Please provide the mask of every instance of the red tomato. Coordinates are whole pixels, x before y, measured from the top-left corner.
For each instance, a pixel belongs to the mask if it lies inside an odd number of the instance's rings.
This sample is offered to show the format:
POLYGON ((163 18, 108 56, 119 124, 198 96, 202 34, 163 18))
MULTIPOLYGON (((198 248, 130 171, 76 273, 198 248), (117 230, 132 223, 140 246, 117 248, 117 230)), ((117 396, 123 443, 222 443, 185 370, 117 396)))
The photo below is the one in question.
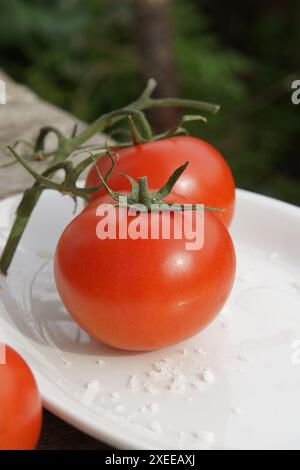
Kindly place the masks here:
MULTIPOLYGON (((42 408, 40 395, 34 378, 29 368, 22 358, 13 350, 9 347, 5 346, 5 363, 0 363, 0 450, 31 450, 35 448, 40 435, 42 419, 42 408)), ((0 345, 3 349, 4 345, 0 345)))
MULTIPOLYGON (((219 152, 206 142, 199 139, 187 136, 181 136, 122 149, 118 151, 120 157, 109 179, 109 185, 114 191, 130 190, 128 180, 119 174, 125 173, 136 179, 143 176, 148 176, 150 188, 159 188, 166 182, 173 170, 187 161, 191 163, 174 187, 174 192, 192 202, 226 210, 217 215, 228 227, 233 217, 235 202, 235 183, 229 167, 219 152)), ((91 187, 99 185, 99 177, 96 170, 93 166, 87 178, 86 186, 91 187)), ((102 175, 106 174, 112 164, 108 156, 99 159, 98 167, 102 175)), ((94 200, 106 192, 104 188, 92 196, 94 200)))
MULTIPOLYGON (((235 253, 232 241, 226 227, 211 213, 205 212, 204 237, 204 247, 200 250, 186 250, 186 239, 161 239, 111 239, 100 240, 96 234, 97 225, 102 218, 96 215, 96 206, 111 201, 107 195, 88 207, 66 228, 59 241, 55 257, 55 277, 59 293, 66 308, 78 324, 94 338, 108 345, 127 350, 152 350, 171 345, 193 336, 210 323, 222 308, 231 291, 235 273, 235 253)), ((117 234, 119 229, 118 218, 127 216, 127 208, 117 206, 117 234)), ((173 194, 167 198, 169 202, 179 203, 181 198, 173 194)), ((167 213, 159 213, 160 223, 167 213)), ((142 218, 150 218, 149 213, 143 213, 142 218)), ((129 221, 135 220, 137 216, 129 216, 129 221)), ((124 229, 124 224, 121 220, 120 226, 124 229)), ((170 214, 173 221, 174 214, 170 214)))

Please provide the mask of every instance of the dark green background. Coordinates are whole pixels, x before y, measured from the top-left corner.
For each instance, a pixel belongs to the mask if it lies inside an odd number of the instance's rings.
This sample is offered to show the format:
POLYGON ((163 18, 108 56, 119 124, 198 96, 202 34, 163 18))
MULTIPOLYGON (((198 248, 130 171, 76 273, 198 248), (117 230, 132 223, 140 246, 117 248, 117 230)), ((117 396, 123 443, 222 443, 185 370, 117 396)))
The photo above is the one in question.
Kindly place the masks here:
MULTIPOLYGON (((210 100, 222 104, 222 111, 217 117, 211 117, 208 126, 194 125, 192 132, 208 140, 222 152, 231 165, 239 186, 277 197, 300 205, 300 145, 299 128, 300 107, 291 104, 291 84, 293 79, 300 78, 300 1, 258 0, 230 1, 218 0, 173 0, 172 5, 172 22, 174 34, 174 52, 180 95, 186 97, 210 100)), ((44 98, 86 120, 90 121, 105 111, 122 106, 133 99, 144 86, 135 33, 133 4, 128 0, 0 0, 0 66, 19 81, 27 84, 44 98)))

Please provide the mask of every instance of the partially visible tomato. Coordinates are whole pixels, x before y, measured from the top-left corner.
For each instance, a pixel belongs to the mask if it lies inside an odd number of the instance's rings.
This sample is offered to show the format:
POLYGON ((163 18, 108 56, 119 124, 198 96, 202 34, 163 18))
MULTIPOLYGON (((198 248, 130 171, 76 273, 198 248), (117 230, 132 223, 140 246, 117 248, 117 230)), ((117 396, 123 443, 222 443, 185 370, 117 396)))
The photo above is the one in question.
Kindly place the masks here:
POLYGON ((40 395, 34 378, 29 368, 20 355, 8 346, 0 345, 2 349, 5 347, 5 362, 0 364, 0 450, 31 450, 35 448, 40 435, 42 419, 42 408, 40 395))
MULTIPOLYGON (((168 178, 173 170, 187 161, 191 163, 174 187, 174 192, 192 202, 226 210, 217 215, 228 227, 232 221, 235 205, 235 184, 230 168, 220 153, 205 141, 187 136, 181 136, 118 150, 119 158, 109 180, 110 187, 116 191, 129 190, 130 186, 127 179, 119 174, 126 173, 135 179, 147 175, 150 188, 160 188, 168 178)), ((99 177, 95 167, 92 167, 86 182, 87 187, 99 186, 99 177)), ((98 168, 103 175, 107 173, 111 165, 110 157, 102 157, 98 163, 98 168)), ((104 188, 92 196, 94 200, 106 192, 104 188)))
MULTIPOLYGON (((229 234, 222 222, 209 212, 205 212, 204 238, 204 247, 200 250, 186 250, 186 237, 179 239, 163 239, 160 234, 159 239, 131 239, 126 228, 127 239, 99 239, 95 233, 101 217, 96 215, 97 205, 113 201, 106 195, 87 208, 66 228, 59 241, 55 257, 55 275, 58 291, 66 308, 78 324, 94 338, 108 345, 127 350, 153 350, 174 344, 193 336, 210 323, 222 308, 231 291, 235 273, 235 251, 229 234)), ((124 218, 129 208, 117 207, 117 235, 120 227, 125 228, 124 218)), ((172 193, 167 198, 167 202, 182 203, 182 198, 172 193)), ((148 220, 150 231, 149 213, 143 213, 142 218, 148 220)), ((167 213, 159 213, 160 225, 167 213)), ((136 219, 136 215, 128 216, 130 222, 136 219)), ((173 221, 174 214, 170 214, 173 221)))

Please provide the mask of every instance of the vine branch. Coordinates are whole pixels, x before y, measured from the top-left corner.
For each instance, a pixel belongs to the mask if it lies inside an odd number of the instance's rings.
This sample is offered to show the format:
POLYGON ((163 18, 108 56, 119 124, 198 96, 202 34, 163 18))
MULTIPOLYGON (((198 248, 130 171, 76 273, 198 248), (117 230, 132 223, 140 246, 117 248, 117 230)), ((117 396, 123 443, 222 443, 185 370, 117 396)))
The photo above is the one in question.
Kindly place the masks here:
MULTIPOLYGON (((64 195, 70 195, 75 201, 78 196, 89 202, 91 194, 99 190, 106 181, 112 171, 114 162, 100 186, 92 188, 81 188, 77 186, 77 180, 85 169, 94 162, 96 155, 91 155, 78 165, 74 167, 73 162, 67 161, 77 150, 82 150, 88 140, 97 134, 104 131, 119 122, 125 119, 129 121, 132 133, 139 142, 145 142, 158 139, 153 137, 151 127, 143 111, 155 108, 175 107, 180 108, 189 108, 216 114, 219 110, 219 106, 201 101, 187 100, 174 98, 154 99, 152 95, 156 87, 155 79, 150 79, 145 89, 137 100, 121 109, 106 113, 80 133, 76 135, 77 127, 75 127, 70 138, 65 136, 57 128, 48 126, 42 128, 35 143, 32 147, 32 154, 26 155, 26 158, 18 154, 14 146, 8 148, 15 161, 21 165, 35 180, 34 184, 24 192, 23 197, 17 211, 15 220, 0 259, 0 270, 3 274, 7 273, 19 243, 34 209, 42 193, 46 189, 56 190, 64 195), (45 142, 49 133, 54 133, 57 138, 57 149, 47 154, 45 150, 45 142), (30 161, 44 161, 48 161, 48 168, 40 174, 31 166, 30 161), (65 177, 62 183, 55 182, 54 176, 57 171, 62 169, 65 173, 65 177)), ((171 135, 176 135, 184 130, 181 125, 184 122, 194 119, 206 119, 198 116, 193 118, 189 117, 183 119, 179 126, 169 132, 158 137, 165 138, 171 135)), ((109 153, 108 148, 101 148, 97 157, 99 158, 109 153)), ((120 147, 134 144, 130 142, 120 147)))

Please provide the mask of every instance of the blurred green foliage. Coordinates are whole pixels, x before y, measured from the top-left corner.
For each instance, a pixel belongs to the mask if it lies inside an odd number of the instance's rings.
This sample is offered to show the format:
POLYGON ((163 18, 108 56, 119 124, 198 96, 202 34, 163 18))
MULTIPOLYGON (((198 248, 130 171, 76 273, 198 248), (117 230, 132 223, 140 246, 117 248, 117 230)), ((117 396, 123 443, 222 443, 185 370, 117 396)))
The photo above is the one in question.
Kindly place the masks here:
MULTIPOLYGON (((232 167, 239 186, 281 198, 300 205, 300 157, 299 118, 300 108, 291 103, 291 81, 300 77, 299 55, 300 35, 299 31, 300 9, 298 0, 260 2, 252 0, 225 2, 218 0, 173 0, 172 17, 174 36, 174 51, 181 93, 184 97, 205 99, 222 104, 222 111, 217 117, 210 117, 208 126, 192 125, 192 133, 208 140, 225 155, 232 167)), ((90 121, 107 110, 120 107, 135 98, 144 85, 141 72, 133 22, 133 6, 130 0, 0 0, 0 46, 1 66, 16 79, 27 84, 45 99, 69 110, 80 118, 90 121)))

